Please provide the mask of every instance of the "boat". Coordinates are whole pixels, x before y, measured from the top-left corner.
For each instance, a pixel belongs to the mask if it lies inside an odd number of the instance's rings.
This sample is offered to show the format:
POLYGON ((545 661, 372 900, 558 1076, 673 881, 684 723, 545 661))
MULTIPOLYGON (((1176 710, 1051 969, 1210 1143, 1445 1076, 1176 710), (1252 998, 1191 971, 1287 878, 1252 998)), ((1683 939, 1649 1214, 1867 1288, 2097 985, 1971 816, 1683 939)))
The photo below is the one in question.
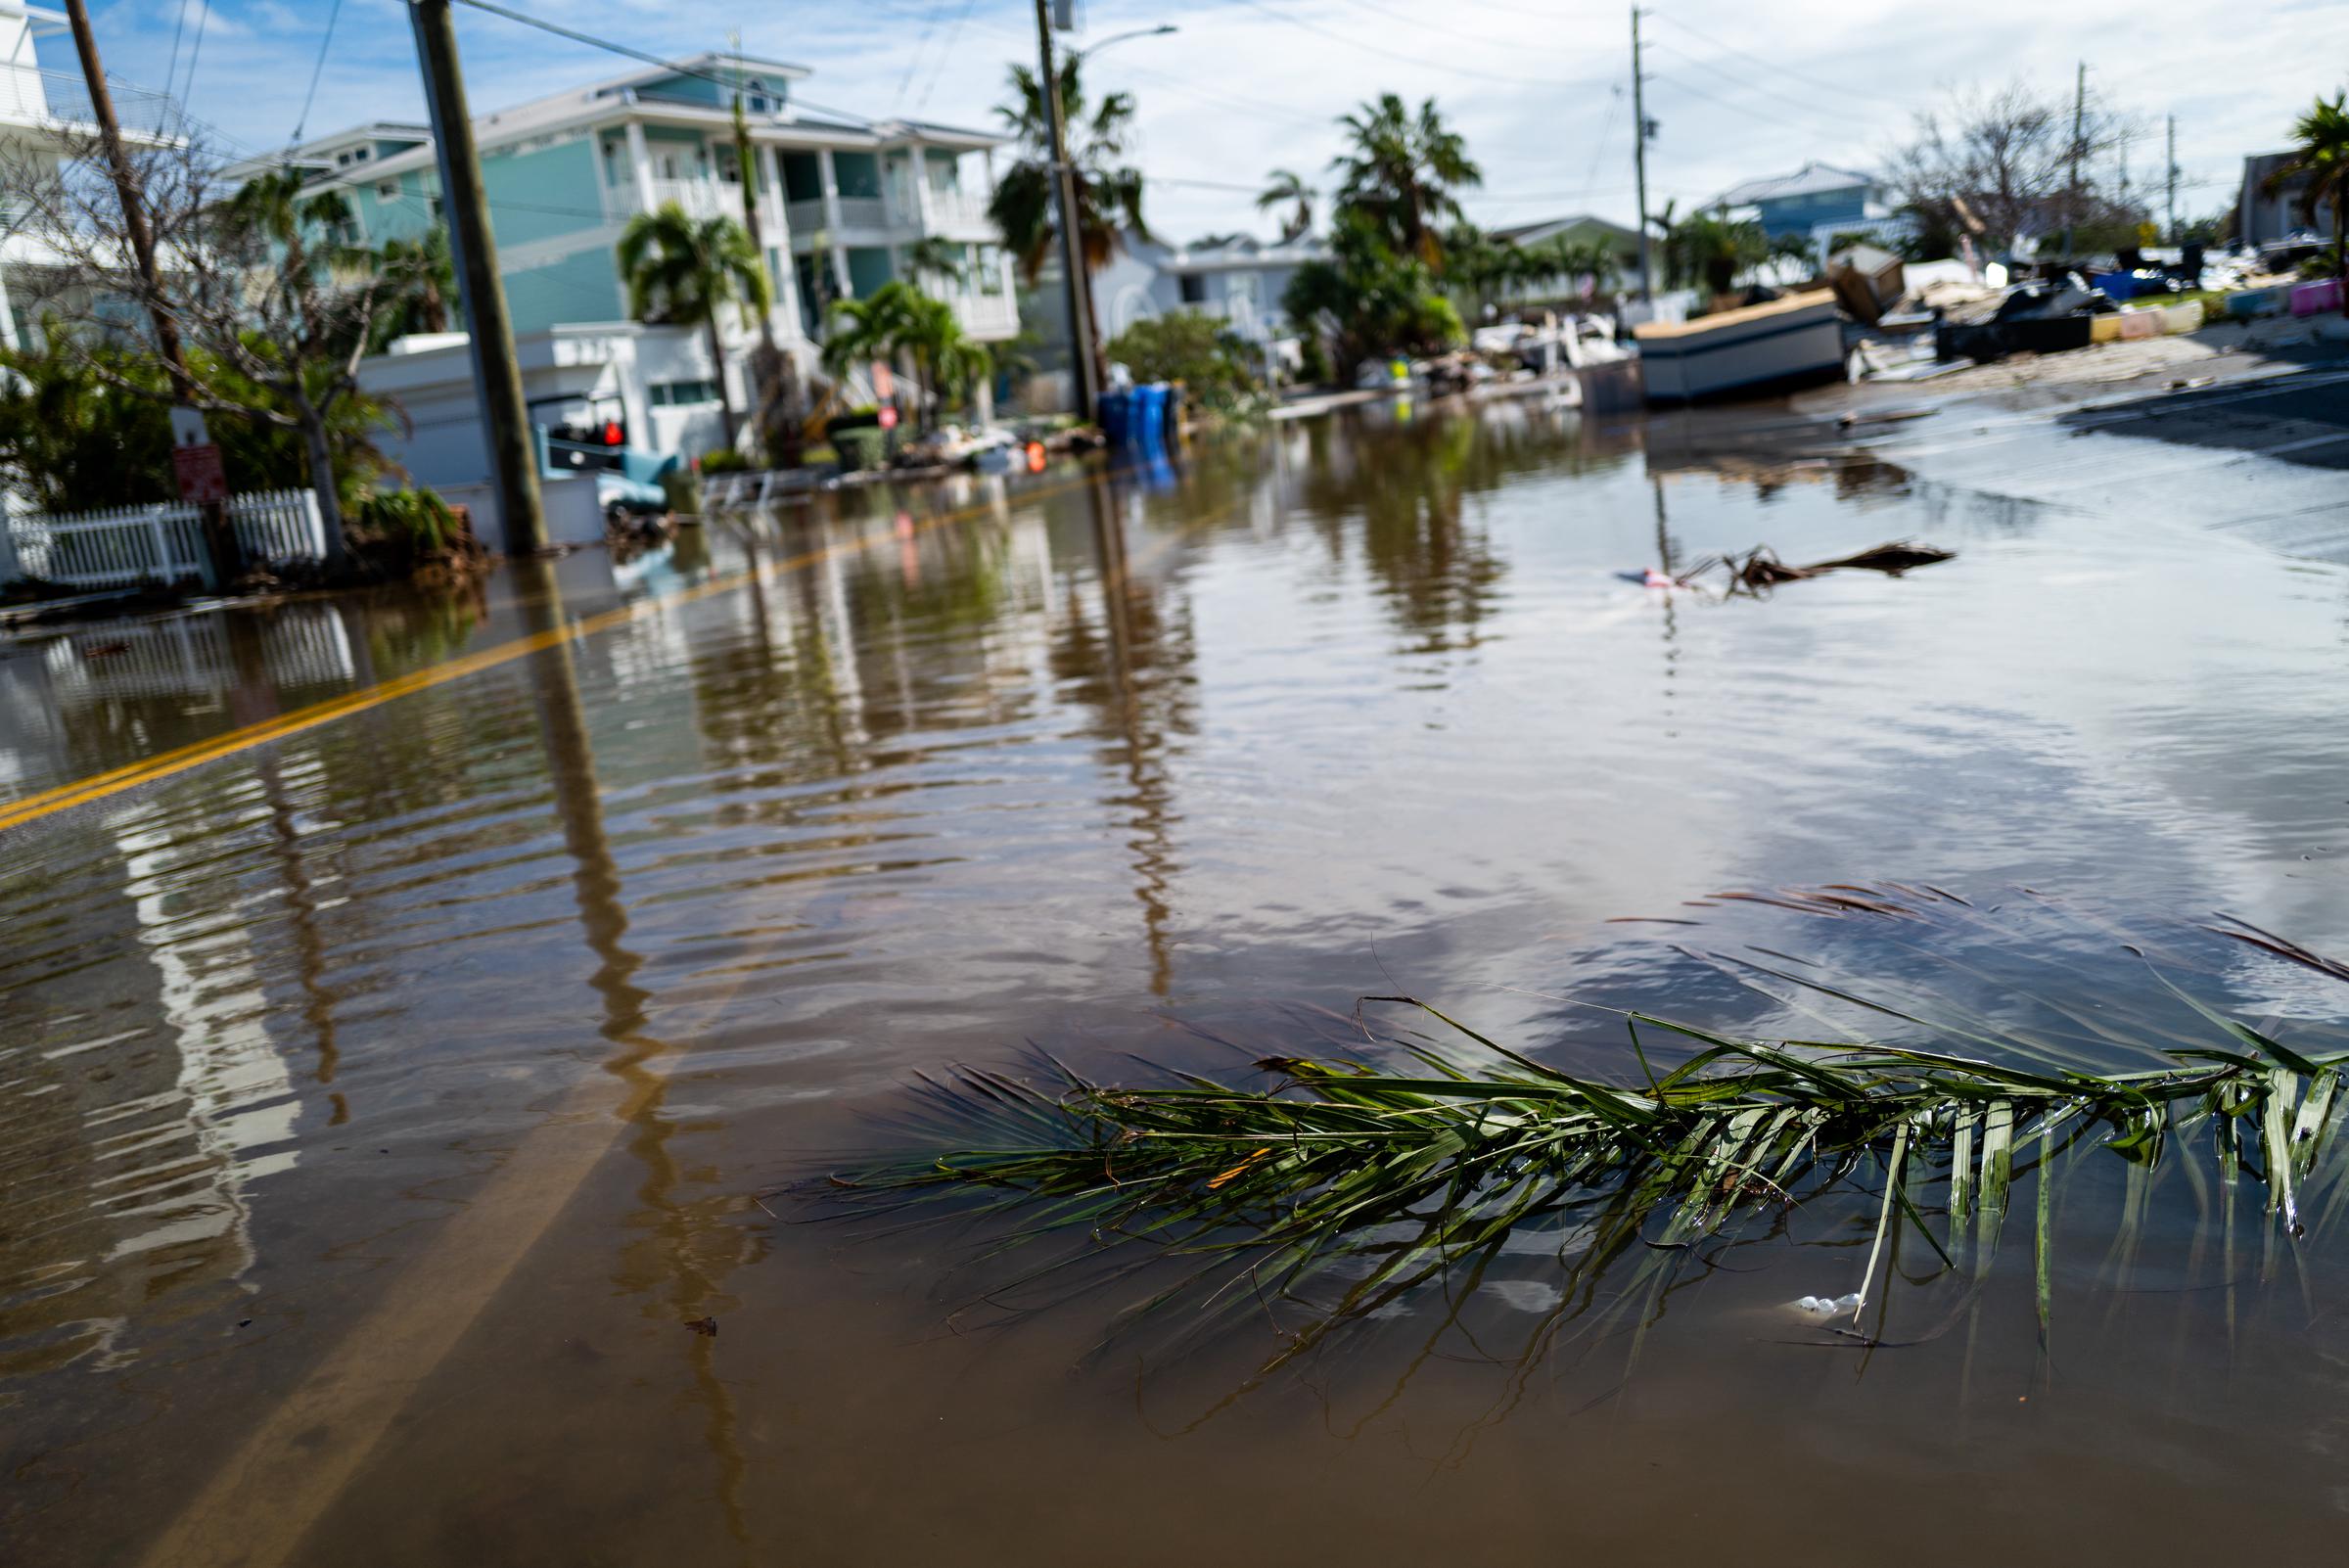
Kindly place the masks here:
POLYGON ((1819 289, 1681 322, 1641 324, 1633 330, 1640 354, 1646 399, 1651 403, 1691 401, 1729 392, 1841 376, 1845 365, 1842 332, 1833 292, 1819 289))

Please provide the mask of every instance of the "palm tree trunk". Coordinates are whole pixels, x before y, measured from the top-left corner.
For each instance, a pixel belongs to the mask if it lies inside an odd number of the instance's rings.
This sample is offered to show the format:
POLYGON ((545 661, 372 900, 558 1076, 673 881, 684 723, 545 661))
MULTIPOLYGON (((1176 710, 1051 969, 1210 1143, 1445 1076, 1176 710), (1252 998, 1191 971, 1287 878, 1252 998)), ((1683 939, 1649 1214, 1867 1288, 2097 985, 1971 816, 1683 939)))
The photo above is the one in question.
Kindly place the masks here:
POLYGON ((730 451, 734 448, 737 437, 737 419, 726 378, 726 367, 717 312, 714 309, 707 320, 707 329, 721 415, 721 424, 725 448, 730 451))
POLYGON ((2340 286, 2340 311, 2344 318, 2349 318, 2349 179, 2339 184, 2333 192, 2332 201, 2336 280, 2340 286))

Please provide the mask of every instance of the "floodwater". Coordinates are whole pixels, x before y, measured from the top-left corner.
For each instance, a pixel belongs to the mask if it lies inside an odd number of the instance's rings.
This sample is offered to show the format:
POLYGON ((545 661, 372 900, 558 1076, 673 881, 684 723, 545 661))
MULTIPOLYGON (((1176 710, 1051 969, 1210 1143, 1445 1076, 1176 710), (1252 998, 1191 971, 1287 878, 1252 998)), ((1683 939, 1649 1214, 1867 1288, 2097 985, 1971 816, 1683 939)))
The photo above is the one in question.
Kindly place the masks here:
POLYGON ((1875 1348, 1823 1345, 1783 1304, 1856 1288, 1873 1213, 1826 1204, 1674 1269, 1660 1294, 1563 1313, 1570 1233, 1515 1239, 1474 1290, 1425 1292, 1286 1360, 1298 1309, 1273 1303, 1201 1338, 1118 1328, 1135 1279, 1004 1300, 985 1227, 824 1223, 797 1179, 870 1145, 919 1071, 1051 1053, 1104 1078, 1342 1046, 1357 996, 1407 990, 1527 1051, 1632 1080, 1621 1032, 1560 992, 1776 1035, 1909 1027, 1738 967, 1763 949, 1879 996, 1935 995, 2121 1066, 2200 1027, 2123 942, 2211 1003, 2319 1042, 2349 1010, 2349 989, 2196 928, 2219 908, 2330 953, 2349 953, 2349 727, 2339 722, 2349 574, 2170 517, 1937 487, 1868 460, 1709 452, 1701 424, 1605 429, 1568 413, 1502 407, 1300 424, 1107 478, 1072 469, 724 522, 619 568, 598 555, 504 569, 479 589, 88 627, 0 646, 0 806, 185 746, 202 761, 0 829, 0 1551, 8 1564, 742 1564, 1688 1561, 2167 1561, 2246 1545, 2329 1552, 2349 1520, 2349 1270, 2322 1222, 2299 1245, 2189 1158, 2142 1184, 2084 1145, 2057 1189, 2050 1325, 2037 1321, 2027 1215, 1968 1311, 1912 1233, 1875 1348), (1765 543, 1797 562, 1909 536, 1958 552, 1901 580, 1855 573, 1729 599, 1639 588, 1614 574, 1765 543), (1708 895, 1887 883, 1880 911, 1708 895))

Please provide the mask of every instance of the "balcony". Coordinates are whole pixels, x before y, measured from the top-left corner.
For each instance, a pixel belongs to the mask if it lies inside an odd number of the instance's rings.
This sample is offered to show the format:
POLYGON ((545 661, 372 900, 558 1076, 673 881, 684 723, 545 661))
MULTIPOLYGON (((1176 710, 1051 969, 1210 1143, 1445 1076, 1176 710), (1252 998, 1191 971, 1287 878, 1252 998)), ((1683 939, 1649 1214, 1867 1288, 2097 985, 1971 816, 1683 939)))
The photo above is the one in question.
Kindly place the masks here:
POLYGON ((957 189, 938 189, 925 185, 918 188, 918 211, 913 219, 925 232, 944 234, 950 237, 993 237, 996 228, 988 212, 989 201, 985 196, 957 189))
MULTIPOLYGON (((728 216, 739 219, 742 214, 740 186, 710 179, 670 179, 655 178, 649 182, 651 196, 650 208, 655 209, 673 203, 694 218, 728 216)), ((633 190, 622 190, 622 199, 633 199, 633 190)))
MULTIPOLYGON (((988 198, 974 193, 921 187, 909 202, 901 195, 883 198, 840 197, 838 227, 844 231, 909 231, 974 240, 994 238, 994 226, 987 213, 988 198)), ((824 201, 801 200, 785 204, 785 217, 794 236, 804 238, 830 227, 824 201)))
POLYGON ((965 332, 975 338, 986 340, 1007 339, 1017 334, 1019 324, 1016 298, 1008 291, 995 294, 974 292, 954 292, 944 296, 952 305, 965 332))

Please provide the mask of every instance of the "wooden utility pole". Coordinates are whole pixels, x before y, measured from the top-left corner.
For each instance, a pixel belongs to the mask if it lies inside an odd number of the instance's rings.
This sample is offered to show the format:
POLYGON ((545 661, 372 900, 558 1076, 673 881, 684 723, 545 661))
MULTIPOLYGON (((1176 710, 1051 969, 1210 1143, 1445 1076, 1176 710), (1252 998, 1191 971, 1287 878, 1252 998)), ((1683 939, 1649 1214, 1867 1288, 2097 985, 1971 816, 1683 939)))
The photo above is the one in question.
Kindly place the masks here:
POLYGON ((2072 254, 2077 217, 2082 199, 2081 168, 2083 154, 2086 62, 2078 64, 2076 78, 2075 108, 2070 148, 2070 172, 2066 210, 2067 217, 2063 246, 2063 259, 2068 264, 2072 254))
MULTIPOLYGON (((218 483, 218 456, 197 403, 178 329, 162 290, 154 242, 137 174, 128 158, 84 0, 67 0, 69 19, 104 151, 123 216, 126 236, 145 290, 159 352, 172 390, 174 450, 185 444, 208 455, 212 481, 218 483)), ((202 502, 202 535, 215 586, 224 588, 242 572, 243 559, 223 498, 215 494, 202 502)), ((340 555, 342 539, 328 540, 329 558, 340 555)))
POLYGON ((1055 63, 1047 0, 1035 0, 1039 44, 1040 85, 1048 119, 1051 158, 1066 282, 1065 290, 1078 418, 1089 421, 1098 416, 1099 372, 1093 340, 1089 280, 1077 220, 1078 208, 1074 172, 1068 155, 1058 72, 1055 63))
POLYGON ((2179 243, 2179 232, 2176 204, 2179 168, 2176 159, 2176 117, 2174 114, 2167 115, 2166 132, 2165 179, 2166 183, 2165 244, 2175 245, 2179 243))
POLYGON ((153 238, 144 208, 136 172, 128 161, 84 0, 66 0, 69 19, 108 161, 124 218, 126 234, 149 298, 149 307, 160 349, 178 405, 193 406, 193 392, 176 324, 162 299, 153 238))
POLYGON ((1639 25, 1640 10, 1635 4, 1631 11, 1632 42, 1632 84, 1635 126, 1635 162, 1637 208, 1637 234, 1641 300, 1651 302, 1653 298, 1648 214, 1647 210, 1644 151, 1650 132, 1644 110, 1639 25))
POLYGON ((538 481, 538 454, 529 421, 507 305, 498 269, 486 199, 461 75, 450 0, 409 0, 442 190, 442 201, 466 314, 470 349, 508 554, 542 554, 549 548, 538 481))

